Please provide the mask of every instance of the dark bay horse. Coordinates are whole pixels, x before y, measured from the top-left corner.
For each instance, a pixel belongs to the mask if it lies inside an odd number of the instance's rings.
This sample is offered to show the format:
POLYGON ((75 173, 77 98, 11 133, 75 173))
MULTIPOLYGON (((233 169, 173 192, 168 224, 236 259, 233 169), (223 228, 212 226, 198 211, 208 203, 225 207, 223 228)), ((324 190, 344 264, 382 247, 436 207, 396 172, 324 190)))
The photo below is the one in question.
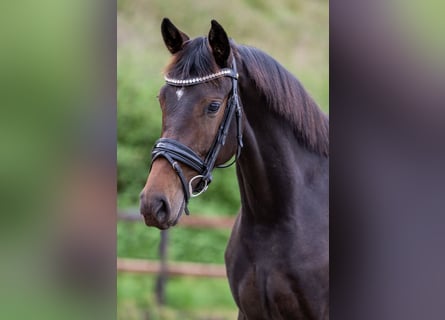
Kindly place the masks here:
POLYGON ((184 211, 188 213, 187 205, 189 198, 205 191, 211 180, 211 170, 235 157, 241 200, 241 209, 234 226, 225 255, 227 272, 231 290, 239 310, 239 319, 328 319, 329 308, 328 189, 329 120, 321 111, 296 78, 271 57, 257 49, 236 44, 216 21, 212 20, 209 36, 190 39, 167 19, 163 19, 161 28, 164 41, 173 57, 165 72, 166 85, 160 89, 159 99, 162 110, 162 137, 157 141, 153 150, 151 171, 141 195, 140 209, 147 225, 165 229, 175 225, 184 211))

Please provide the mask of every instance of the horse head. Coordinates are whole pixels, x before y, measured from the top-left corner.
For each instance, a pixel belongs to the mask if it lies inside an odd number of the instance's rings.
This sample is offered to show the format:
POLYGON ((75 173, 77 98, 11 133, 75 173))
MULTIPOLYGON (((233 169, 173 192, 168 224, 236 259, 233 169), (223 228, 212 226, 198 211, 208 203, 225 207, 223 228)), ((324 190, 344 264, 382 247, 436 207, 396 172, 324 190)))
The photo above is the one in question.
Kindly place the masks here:
POLYGON ((213 168, 229 160, 240 149, 241 139, 241 113, 237 92, 237 75, 234 57, 227 34, 217 21, 212 20, 208 37, 199 37, 191 40, 188 36, 171 23, 166 17, 162 22, 161 29, 165 45, 173 56, 165 72, 166 84, 161 88, 158 97, 162 113, 162 137, 156 142, 152 155, 152 166, 146 183, 140 195, 140 210, 148 226, 154 226, 161 229, 166 229, 176 224, 184 211, 188 213, 187 205, 189 198, 204 192, 211 181, 211 172, 213 168), (236 116, 236 121, 230 121, 236 116))

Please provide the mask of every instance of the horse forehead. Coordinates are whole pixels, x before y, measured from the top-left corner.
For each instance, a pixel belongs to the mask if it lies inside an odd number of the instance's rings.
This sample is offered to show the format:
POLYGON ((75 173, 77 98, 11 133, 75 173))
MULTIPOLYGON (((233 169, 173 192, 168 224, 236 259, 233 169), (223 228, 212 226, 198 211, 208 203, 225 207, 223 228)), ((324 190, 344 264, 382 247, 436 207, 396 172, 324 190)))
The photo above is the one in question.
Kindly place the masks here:
POLYGON ((179 101, 182 97, 184 93, 184 88, 180 88, 176 90, 176 92, 177 100, 179 101))
POLYGON ((199 103, 201 101, 202 97, 188 88, 180 87, 174 87, 168 92, 166 101, 165 105, 165 109, 163 109, 163 115, 169 122, 173 121, 176 123, 183 121, 189 121, 196 116, 197 108, 195 108, 199 103))
POLYGON ((186 87, 172 87, 171 91, 168 92, 170 99, 169 98, 170 103, 172 103, 176 104, 180 101, 185 104, 191 103, 195 103, 200 100, 205 96, 209 94, 208 89, 208 88, 186 87))

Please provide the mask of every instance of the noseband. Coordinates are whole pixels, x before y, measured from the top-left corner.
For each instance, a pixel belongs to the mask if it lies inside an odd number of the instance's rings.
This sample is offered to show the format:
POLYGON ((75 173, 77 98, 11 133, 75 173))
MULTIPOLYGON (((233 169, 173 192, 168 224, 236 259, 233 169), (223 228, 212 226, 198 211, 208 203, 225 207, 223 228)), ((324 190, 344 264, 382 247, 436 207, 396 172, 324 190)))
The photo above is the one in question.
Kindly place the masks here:
POLYGON ((188 204, 189 198, 198 196, 207 190, 208 186, 212 180, 211 172, 215 165, 216 159, 222 146, 224 146, 232 118, 236 114, 237 130, 237 151, 235 159, 230 163, 226 165, 216 166, 219 168, 225 168, 234 164, 239 156, 243 145, 242 140, 241 117, 242 117, 238 94, 238 84, 237 86, 238 75, 235 60, 233 58, 232 69, 225 68, 218 72, 203 77, 180 80, 165 77, 165 80, 168 85, 179 87, 192 86, 212 81, 218 78, 225 77, 230 77, 232 80, 232 88, 228 98, 227 106, 217 134, 211 147, 203 161, 192 149, 176 140, 167 138, 161 138, 157 140, 152 151, 152 163, 159 157, 165 158, 171 165, 180 179, 184 193, 185 203, 184 212, 189 215, 188 204), (188 166, 199 173, 188 182, 188 184, 178 161, 188 166), (195 188, 192 184, 199 179, 195 188))

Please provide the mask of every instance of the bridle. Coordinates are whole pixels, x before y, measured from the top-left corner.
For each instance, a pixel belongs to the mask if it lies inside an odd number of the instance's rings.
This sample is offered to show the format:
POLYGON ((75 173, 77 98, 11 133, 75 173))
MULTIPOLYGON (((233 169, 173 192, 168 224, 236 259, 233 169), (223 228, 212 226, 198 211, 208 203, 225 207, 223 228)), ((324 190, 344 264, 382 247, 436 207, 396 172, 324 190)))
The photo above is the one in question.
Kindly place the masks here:
POLYGON ((162 157, 166 159, 174 169, 180 180, 183 190, 185 202, 184 212, 189 216, 188 202, 191 197, 196 197, 205 192, 212 180, 211 172, 215 165, 216 159, 222 146, 224 146, 233 116, 236 115, 237 129, 237 150, 235 158, 232 162, 226 165, 217 166, 217 168, 225 168, 234 164, 240 155, 243 146, 242 137, 241 119, 242 115, 241 110, 238 93, 238 75, 235 60, 233 58, 232 69, 224 68, 218 72, 201 77, 180 80, 176 79, 172 79, 166 76, 165 80, 168 85, 179 87, 192 86, 212 81, 218 78, 225 77, 230 77, 232 80, 232 88, 228 97, 227 106, 224 113, 223 119, 213 143, 204 160, 198 155, 192 149, 176 140, 167 138, 161 138, 156 141, 152 151, 152 164, 157 158, 162 157), (188 166, 199 173, 187 183, 186 179, 181 168, 178 163, 178 161, 188 166), (194 181, 200 179, 195 188, 192 185, 194 181))

